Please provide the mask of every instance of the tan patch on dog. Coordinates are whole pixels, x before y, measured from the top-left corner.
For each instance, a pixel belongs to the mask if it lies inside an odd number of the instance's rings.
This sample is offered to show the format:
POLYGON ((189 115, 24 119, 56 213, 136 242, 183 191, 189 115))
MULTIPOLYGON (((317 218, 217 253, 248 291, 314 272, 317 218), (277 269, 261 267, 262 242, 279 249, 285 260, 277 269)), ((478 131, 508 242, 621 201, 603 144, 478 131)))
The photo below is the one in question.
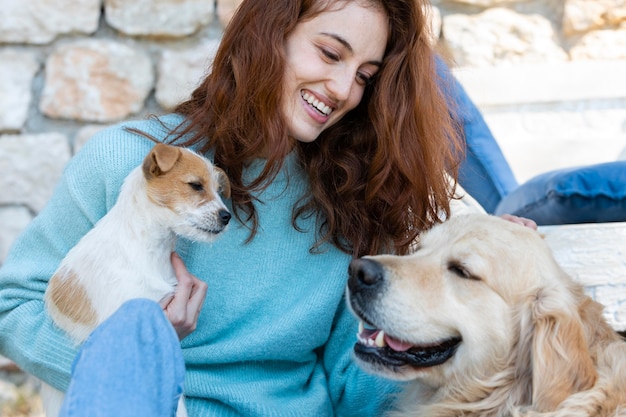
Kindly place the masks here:
POLYGON ((97 315, 93 308, 84 288, 79 282, 75 274, 71 271, 67 271, 65 274, 57 273, 50 280, 48 290, 49 301, 53 303, 59 311, 63 315, 77 323, 89 326, 97 324, 97 315))

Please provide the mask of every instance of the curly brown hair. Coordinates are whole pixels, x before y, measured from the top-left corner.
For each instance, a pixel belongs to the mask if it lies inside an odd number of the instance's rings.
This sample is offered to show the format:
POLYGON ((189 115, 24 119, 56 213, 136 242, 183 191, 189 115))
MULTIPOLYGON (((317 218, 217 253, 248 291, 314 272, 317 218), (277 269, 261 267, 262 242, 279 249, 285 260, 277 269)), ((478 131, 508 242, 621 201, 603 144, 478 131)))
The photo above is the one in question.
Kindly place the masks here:
POLYGON ((226 171, 230 179, 234 215, 251 229, 250 240, 255 236, 258 224, 252 192, 265 189, 281 168, 284 159, 295 147, 300 161, 310 180, 311 194, 294 205, 292 224, 296 229, 299 218, 314 215, 318 221, 318 239, 313 251, 326 241, 355 256, 392 251, 399 254, 407 253, 418 234, 449 214, 449 203, 455 185, 446 175, 455 179, 460 153, 460 128, 456 125, 444 92, 445 87, 436 70, 436 58, 430 43, 430 29, 425 12, 428 0, 244 0, 225 31, 210 72, 188 100, 180 104, 174 111, 185 116, 185 121, 174 133, 183 146, 196 146, 200 152, 213 151, 216 164, 226 171), (300 21, 310 18, 343 1, 365 1, 384 10, 389 20, 389 36, 383 63, 373 82, 367 86, 360 104, 311 143, 295 142, 290 138, 281 112, 282 82, 285 71, 284 43, 288 35, 300 21), (244 184, 241 176, 247 164, 261 155, 266 159, 265 168, 253 183, 244 184))

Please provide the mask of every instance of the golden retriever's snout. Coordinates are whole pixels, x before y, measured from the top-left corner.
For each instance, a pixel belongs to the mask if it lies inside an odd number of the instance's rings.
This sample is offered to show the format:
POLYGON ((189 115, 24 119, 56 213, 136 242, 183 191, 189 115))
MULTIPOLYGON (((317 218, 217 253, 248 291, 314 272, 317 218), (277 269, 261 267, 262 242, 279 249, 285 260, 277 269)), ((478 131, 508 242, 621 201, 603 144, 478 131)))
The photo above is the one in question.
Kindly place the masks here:
POLYGON ((349 275, 348 286, 351 293, 357 293, 363 291, 377 291, 384 282, 384 270, 383 265, 376 261, 365 258, 359 258, 352 261, 349 266, 349 275))

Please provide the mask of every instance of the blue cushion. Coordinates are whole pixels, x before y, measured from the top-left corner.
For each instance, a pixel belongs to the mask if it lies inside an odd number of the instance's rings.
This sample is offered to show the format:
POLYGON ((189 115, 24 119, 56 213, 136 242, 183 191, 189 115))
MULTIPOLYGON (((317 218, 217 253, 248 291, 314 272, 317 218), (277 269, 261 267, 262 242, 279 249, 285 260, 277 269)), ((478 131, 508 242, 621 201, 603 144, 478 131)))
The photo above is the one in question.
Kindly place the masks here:
POLYGON ((496 216, 507 213, 532 219, 540 225, 604 222, 626 221, 626 161, 611 162, 593 165, 555 170, 536 176, 520 186, 501 200, 495 211, 496 216))

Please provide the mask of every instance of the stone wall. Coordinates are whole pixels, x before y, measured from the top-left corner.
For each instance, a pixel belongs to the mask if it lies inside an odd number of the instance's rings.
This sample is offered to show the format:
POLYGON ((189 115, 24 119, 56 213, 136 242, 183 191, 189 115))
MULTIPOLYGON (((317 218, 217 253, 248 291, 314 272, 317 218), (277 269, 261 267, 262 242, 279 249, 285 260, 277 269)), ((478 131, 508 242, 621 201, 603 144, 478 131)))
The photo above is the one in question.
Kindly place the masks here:
MULTIPOLYGON (((67 161, 96 130, 118 121, 166 112, 187 95, 207 70, 224 27, 238 0, 0 0, 0 264, 15 237, 46 203, 67 161)), ((511 100, 508 87, 520 85, 510 74, 520 77, 522 83, 544 85, 580 72, 581 63, 599 63, 609 77, 626 62, 626 0, 435 0, 432 15, 437 41, 458 66, 458 74, 483 111, 509 156, 518 156, 520 148, 533 147, 511 133, 511 126, 520 121, 519 114, 530 115, 531 132, 523 125, 524 134, 540 141, 535 149, 525 153, 531 159, 557 148, 543 139, 550 131, 538 131, 551 112, 595 119, 597 124, 617 138, 599 159, 618 152, 615 142, 625 143, 626 117, 626 77, 586 78, 585 72, 547 99, 534 100, 534 96, 511 100), (608 96, 591 97, 587 93, 563 96, 563 92, 596 82, 610 86, 608 96), (505 85, 509 84, 486 98, 490 83, 505 85)))

